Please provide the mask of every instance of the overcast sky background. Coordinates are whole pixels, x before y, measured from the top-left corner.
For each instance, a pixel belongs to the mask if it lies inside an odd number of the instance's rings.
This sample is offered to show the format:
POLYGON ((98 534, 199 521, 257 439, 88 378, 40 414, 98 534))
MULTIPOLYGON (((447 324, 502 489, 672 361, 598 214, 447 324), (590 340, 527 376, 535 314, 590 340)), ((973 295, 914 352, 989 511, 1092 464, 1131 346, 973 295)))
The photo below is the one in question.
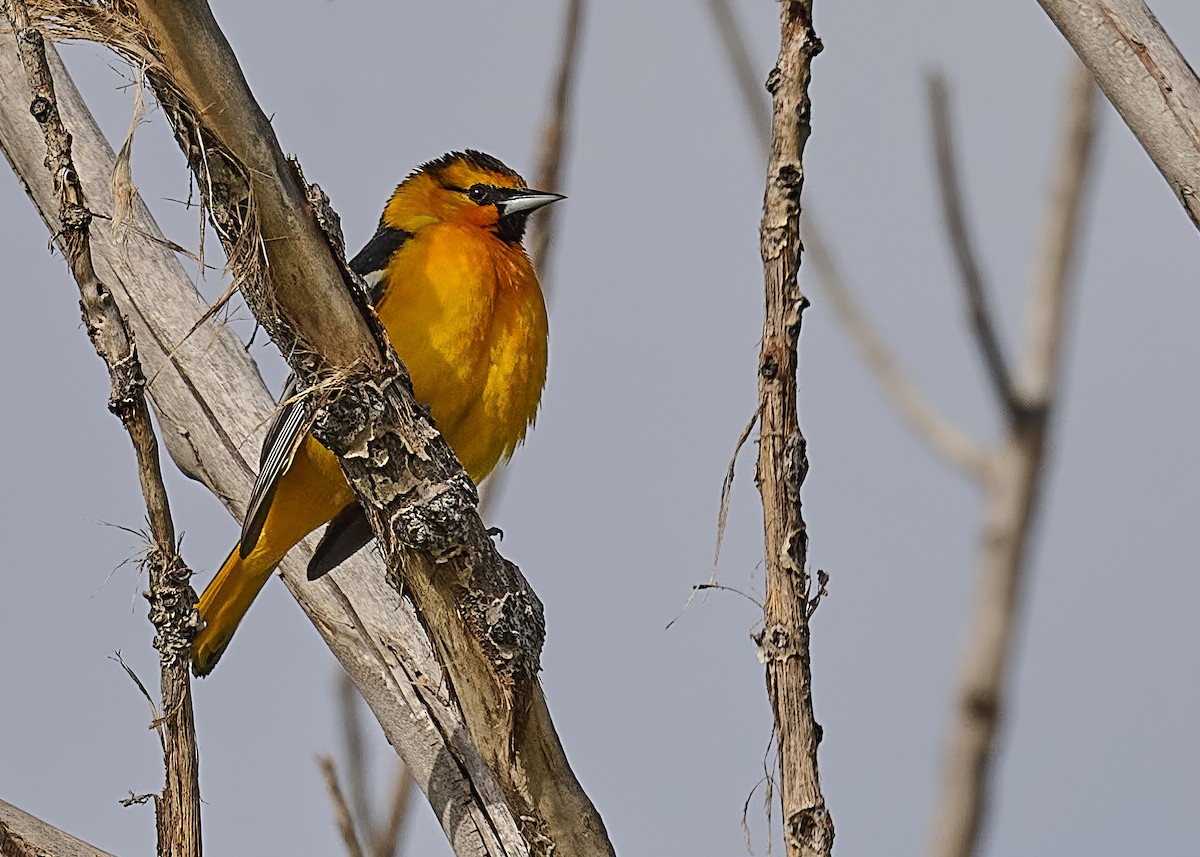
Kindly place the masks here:
MULTIPOLYGON (((519 564, 545 603, 548 628, 543 679, 562 742, 622 855, 744 854, 741 809, 761 777, 771 722, 750 633, 759 611, 736 594, 712 594, 666 631, 694 583, 709 576, 720 482, 736 437, 753 410, 762 294, 756 235, 762 194, 761 160, 701 0, 603 0, 589 5, 554 267, 550 377, 536 431, 518 454, 496 523, 506 531, 502 551, 519 564)), ((1044 495, 986 854, 1194 855, 1200 747, 1196 741, 1199 568, 1191 542, 1200 514, 1197 235, 1151 163, 1106 103, 1049 477, 1044 495)), ((149 684, 156 674, 141 574, 129 563, 144 514, 127 436, 107 411, 108 380, 80 325, 75 286, 15 179, 0 178, 6 419, 0 421, 0 447, 7 450, 0 532, 8 554, 0 600, 0 797, 120 856, 153 853, 152 807, 120 808, 122 796, 161 788, 161 758, 144 701, 112 659, 118 649, 149 684)), ((902 360, 941 409, 978 438, 995 438, 998 422, 971 343, 937 212, 922 88, 923 71, 940 67, 951 77, 971 216, 1009 346, 1017 346, 1068 55, 1064 42, 1035 3, 817 3, 817 29, 827 48, 815 62, 806 201, 820 216, 861 299, 902 360)), ((805 283, 813 301, 802 336, 801 415, 813 467, 804 490, 813 564, 833 577, 814 625, 814 698, 825 736, 819 761, 842 855, 923 852, 974 571, 979 495, 900 427, 831 314, 817 283, 805 283)), ((353 250, 369 237, 389 192, 414 165, 453 148, 480 147, 530 175, 560 26, 560 2, 403 4, 316 0, 246 4, 213 5, 283 146, 332 197, 353 250)), ((314 756, 338 748, 334 661, 281 584, 269 584, 215 674, 195 690, 209 854, 342 854, 314 756)), ((152 111, 135 144, 134 177, 172 239, 195 246, 197 215, 168 200, 188 198, 188 174, 159 113, 152 111)), ((169 473, 176 524, 200 589, 239 529, 205 489, 169 473)), ((743 454, 720 575, 726 585, 762 591, 760 517, 750 447, 743 454)), ((133 99, 114 60, 92 45, 67 48, 67 60, 113 141, 125 134, 133 99)), ((1192 0, 1155 0, 1155 11, 1186 56, 1200 61, 1200 6, 1192 0)), ((777 52, 777 4, 738 1, 763 79, 777 52)), ((409 854, 450 853, 423 800, 408 836, 409 854)), ((760 790, 749 805, 755 855, 766 853, 760 790)), ((274 385, 283 373, 261 336, 253 349, 274 385)), ((394 757, 380 738, 373 759, 383 782, 394 757)), ((212 275, 201 287, 214 298, 223 284, 212 275)))

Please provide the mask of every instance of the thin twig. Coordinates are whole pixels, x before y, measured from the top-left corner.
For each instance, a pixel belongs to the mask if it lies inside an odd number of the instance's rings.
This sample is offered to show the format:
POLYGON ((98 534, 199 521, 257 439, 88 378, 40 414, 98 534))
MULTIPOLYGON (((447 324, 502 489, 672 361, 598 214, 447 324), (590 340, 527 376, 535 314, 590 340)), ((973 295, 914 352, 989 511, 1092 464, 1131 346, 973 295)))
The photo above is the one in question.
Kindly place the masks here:
POLYGON ((729 0, 709 0, 707 4, 722 42, 725 55, 739 89, 743 105, 747 111, 749 122, 763 151, 767 150, 770 142, 771 128, 771 117, 769 101, 766 97, 762 82, 763 72, 756 71, 750 55, 747 41, 729 0))
MULTIPOLYGON (((561 38, 561 48, 549 100, 548 115, 543 126, 533 186, 542 190, 558 192, 562 182, 562 166, 564 161, 571 118, 571 100, 579 62, 579 51, 585 6, 584 0, 568 0, 561 38)), ((549 301, 552 291, 552 279, 548 276, 555 234, 556 214, 552 205, 542 211, 532 220, 527 241, 530 257, 538 273, 544 297, 549 301)), ((507 481, 507 464, 500 464, 479 489, 479 514, 486 522, 494 511, 507 481)))
POLYGON ((931 450, 972 478, 979 480, 985 476, 988 458, 985 451, 931 405, 921 391, 902 368, 864 312, 844 278, 814 220, 806 216, 801 224, 809 263, 831 302, 836 316, 861 353, 870 370, 898 413, 914 433, 926 443, 931 450))
POLYGON ((949 104, 948 90, 944 76, 934 73, 926 80, 941 206, 952 250, 959 270, 960 280, 967 302, 971 327, 999 401, 1006 412, 1011 412, 1014 397, 1012 380, 998 335, 993 314, 988 304, 983 274, 967 227, 964 196, 959 179, 949 104))
MULTIPOLYGON (((561 47, 550 97, 549 114, 543 126, 541 144, 534 176, 534 186, 545 191, 558 192, 562 182, 562 168, 568 143, 571 115, 571 100, 577 75, 580 39, 585 8, 585 0, 568 0, 561 38, 561 47)), ((543 290, 548 291, 548 273, 550 265, 550 252, 553 245, 555 214, 553 205, 541 212, 531 225, 528 242, 530 256, 543 279, 543 290)))
POLYGON ((371 857, 395 857, 399 854, 402 837, 407 826, 407 821, 411 810, 414 781, 407 767, 400 761, 395 770, 395 776, 389 810, 384 824, 375 831, 371 837, 371 857))
POLYGON ((355 822, 366 839, 374 828, 374 821, 367 783, 366 757, 359 706, 360 694, 346 673, 338 669, 338 703, 345 756, 344 770, 348 779, 352 812, 355 822))
POLYGON ((946 740, 940 795, 931 834, 930 857, 970 857, 977 853, 989 808, 991 783, 999 739, 999 727, 1007 709, 1006 687, 1026 572, 1028 547, 1046 464, 1047 441, 1061 366, 1058 356, 1065 333, 1065 308, 1072 261, 1079 247, 1079 226, 1092 150, 1098 100, 1086 70, 1073 63, 1065 108, 1066 126, 1047 201, 1047 216, 1034 292, 1026 365, 1030 367, 1031 394, 1012 415, 1006 436, 994 453, 995 463, 987 481, 978 588, 968 625, 971 631, 960 670, 955 712, 946 740))
POLYGON ((338 781, 334 763, 331 757, 324 755, 318 757, 317 761, 333 808, 335 821, 349 857, 365 857, 364 853, 357 837, 350 811, 338 781))
POLYGON ((146 383, 131 333, 108 288, 100 281, 93 265, 90 243, 90 215, 72 158, 71 138, 60 117, 42 34, 32 26, 23 0, 7 0, 5 14, 16 35, 18 48, 32 94, 31 111, 42 127, 48 153, 46 163, 54 182, 62 230, 58 241, 79 287, 85 326, 96 351, 108 367, 112 389, 109 407, 122 421, 133 442, 153 540, 146 558, 150 579, 150 618, 156 629, 155 646, 160 653, 162 707, 165 730, 164 760, 166 773, 163 793, 156 801, 159 857, 199 857, 201 850, 198 767, 187 657, 196 625, 195 594, 189 585, 190 573, 178 555, 173 524, 161 472, 157 441, 144 395, 146 383))
MULTIPOLYGON (((845 276, 836 262, 831 242, 827 241, 809 203, 802 214, 801 233, 814 275, 832 302, 836 315, 886 394, 914 433, 951 464, 976 479, 982 478, 986 462, 983 450, 934 408, 895 358, 879 333, 859 305, 845 276)), ((765 153, 770 145, 770 118, 768 102, 750 57, 746 39, 729 0, 709 0, 708 4, 724 49, 725 57, 737 82, 750 126, 754 130, 761 149, 765 153)))
POLYGON ((1098 121, 1097 87, 1091 73, 1080 63, 1073 61, 1074 69, 1071 75, 1067 97, 1067 131, 1058 160, 1052 170, 1052 181, 1039 248, 1034 267, 1034 288, 1027 324, 1028 341, 1018 383, 1021 401, 1026 407, 1039 408, 1047 406, 1056 394, 1064 339, 1065 315, 1073 262, 1078 256, 1078 234, 1088 185, 1087 179, 1098 121))

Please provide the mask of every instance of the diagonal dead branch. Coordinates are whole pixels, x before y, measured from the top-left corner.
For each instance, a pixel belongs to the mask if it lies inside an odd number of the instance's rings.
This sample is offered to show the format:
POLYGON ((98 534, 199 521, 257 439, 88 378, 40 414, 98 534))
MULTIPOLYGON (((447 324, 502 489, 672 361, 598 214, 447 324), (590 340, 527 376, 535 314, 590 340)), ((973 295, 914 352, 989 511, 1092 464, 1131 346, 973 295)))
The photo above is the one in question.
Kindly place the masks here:
POLYGON ((960 283, 967 301, 970 324, 994 389, 1005 413, 1011 413, 1014 402, 1013 384, 997 331, 994 315, 988 303, 984 279, 967 223, 964 196, 960 181, 949 109, 949 96, 946 81, 942 75, 935 73, 927 78, 927 91, 940 201, 949 240, 959 271, 960 283))
POLYGON ((988 459, 985 451, 935 409, 900 365, 853 295, 816 224, 811 218, 805 218, 801 224, 810 263, 846 332, 858 347, 865 361, 895 409, 912 431, 928 445, 931 450, 978 482, 985 477, 988 459))
POLYGON ((188 658, 196 625, 195 594, 190 586, 190 571, 178 555, 167 495, 162 479, 157 442, 144 394, 146 383, 133 338, 111 292, 98 277, 92 259, 90 240, 91 217, 73 161, 71 138, 62 121, 41 34, 32 26, 23 0, 8 0, 4 9, 14 32, 32 95, 31 111, 43 128, 47 153, 46 165, 54 181, 62 230, 58 240, 80 290, 85 327, 96 350, 108 367, 112 389, 108 408, 122 421, 133 443, 153 541, 146 559, 150 580, 150 618, 157 631, 154 644, 160 653, 165 777, 163 793, 156 800, 159 857, 197 857, 201 853, 199 784, 188 658))
MULTIPOLYGON (((420 692, 422 688, 441 686, 440 671, 411 607, 383 584, 380 563, 362 552, 316 585, 306 582, 306 564, 316 541, 308 538, 281 562, 282 579, 350 675, 431 803, 457 855, 523 854, 519 834, 477 749, 466 740, 461 714, 436 694, 420 692)), ((257 457, 241 439, 260 434, 275 405, 241 343, 223 326, 210 327, 211 337, 179 344, 207 304, 171 252, 141 199, 137 200, 137 227, 128 246, 112 240, 103 223, 93 224, 92 245, 103 280, 110 284, 139 336, 141 358, 156 380, 149 390, 172 457, 182 470, 208 486, 240 521, 254 476, 257 457)), ((0 37, 0 84, 8 97, 0 97, 0 144, 53 235, 60 231, 54 192, 43 164, 45 148, 40 129, 12 88, 23 75, 12 38, 0 37)), ((61 107, 73 132, 77 167, 88 198, 106 206, 115 155, 91 116, 52 45, 47 47, 61 107)))
POLYGON ((334 811, 335 822, 343 841, 348 857, 366 857, 356 834, 351 812, 339 783, 334 763, 331 757, 325 755, 318 757, 317 761, 334 811))
MULTIPOLYGON (((801 215, 801 234, 815 277, 828 294, 838 319, 897 411, 917 436, 928 444, 932 450, 976 480, 982 478, 986 463, 985 452, 944 416, 935 409, 893 355, 880 334, 859 305, 810 204, 801 215)), ((725 57, 738 84, 749 122, 763 151, 767 151, 770 143, 770 112, 751 61, 746 39, 729 0, 709 0, 708 4, 723 45, 725 57)))
POLYGON ((1200 79, 1143 0, 1038 0, 1039 4, 1092 73, 1100 87, 1156 165, 1194 226, 1200 230, 1200 79))
POLYGON ((109 854, 43 821, 0 799, 0 853, 8 857, 114 857, 109 854))

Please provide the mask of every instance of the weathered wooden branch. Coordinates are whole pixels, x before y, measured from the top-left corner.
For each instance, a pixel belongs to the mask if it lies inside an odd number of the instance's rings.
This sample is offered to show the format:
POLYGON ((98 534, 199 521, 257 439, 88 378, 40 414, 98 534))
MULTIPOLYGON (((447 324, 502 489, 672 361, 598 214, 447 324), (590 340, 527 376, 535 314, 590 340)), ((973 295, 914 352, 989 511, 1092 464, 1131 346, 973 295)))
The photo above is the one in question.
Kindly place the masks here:
POLYGON ((1060 374, 1060 354, 1065 336, 1066 308, 1088 182, 1097 118, 1096 89, 1088 69, 1073 61, 1065 101, 1065 129, 1059 157, 1052 171, 1046 219, 1031 300, 1029 331, 1018 393, 1006 410, 1007 431, 990 455, 984 487, 985 502, 976 597, 968 624, 969 636, 960 670, 957 702, 945 745, 940 793, 931 834, 930 857, 969 857, 978 852, 987 812, 1000 723, 1006 709, 1006 688, 1036 508, 1046 468, 1045 456, 1060 374))
MULTIPOLYGON (((112 210, 109 181, 116 159, 53 48, 47 48, 61 111, 74 139, 75 163, 93 213, 92 247, 99 276, 109 286, 140 342, 139 354, 149 376, 148 390, 173 460, 186 473, 209 487, 240 521, 253 482, 263 430, 274 405, 250 358, 230 330, 212 322, 189 336, 193 324, 207 308, 140 199, 135 204, 135 221, 126 244, 115 240, 104 214, 112 210)), ((526 852, 515 823, 480 755, 467 736, 461 715, 439 690, 442 674, 410 605, 384 584, 381 563, 364 551, 315 584, 306 581, 306 562, 316 541, 308 539, 281 563, 282 578, 348 673, 432 805, 456 854, 486 856, 526 852)), ((28 112, 28 99, 10 89, 23 75, 11 36, 0 36, 0 144, 52 234, 60 232, 55 194, 42 162, 45 150, 40 129, 28 112)))
MULTIPOLYGON (((317 223, 322 212, 308 206, 299 172, 281 156, 271 126, 253 100, 232 53, 205 3, 145 0, 134 5, 138 17, 119 23, 136 28, 113 41, 145 64, 147 76, 193 168, 248 304, 279 344, 306 388, 314 391, 314 434, 342 457, 344 468, 376 531, 393 580, 410 597, 435 646, 451 700, 459 705, 469 732, 534 853, 579 854, 612 853, 600 818, 573 776, 553 728, 536 677, 543 627, 538 601, 516 568, 499 556, 474 511, 474 489, 422 409, 413 402, 407 377, 361 292, 354 288, 340 254, 317 223)), ((482 794, 483 805, 495 803, 496 795, 482 794)))
POLYGON ((4 857, 114 857, 109 854, 35 817, 0 799, 0 854, 4 857))
POLYGON ((1200 80, 1143 0, 1037 0, 1094 77, 1100 87, 1154 162, 1195 227, 1200 228, 1200 80))
POLYGON ((80 304, 89 338, 108 368, 112 389, 108 408, 121 419, 133 443, 153 542, 144 561, 149 573, 150 618, 157 631, 154 643, 160 654, 161 735, 164 755, 165 781, 162 793, 155 796, 158 857, 198 857, 202 852, 198 760, 190 678, 188 670, 190 648, 197 624, 195 594, 190 585, 191 573, 178 554, 167 494, 162 478, 158 446, 145 397, 145 379, 133 337, 113 297, 94 269, 90 243, 91 215, 73 160, 71 139, 61 119, 41 33, 31 25, 24 1, 8 0, 5 9, 28 80, 30 112, 42 127, 47 149, 46 165, 56 190, 61 231, 56 237, 80 290, 80 304))
POLYGON ((764 508, 766 592, 763 626, 756 636, 759 657, 766 667, 766 679, 777 742, 784 837, 790 857, 830 855, 835 831, 820 788, 817 755, 821 732, 812 712, 810 646, 810 578, 807 567, 807 532, 801 509, 800 490, 808 469, 805 440, 799 429, 797 407, 797 345, 807 301, 796 282, 802 249, 799 232, 804 148, 811 131, 809 88, 811 62, 822 46, 812 27, 812 0, 786 0, 780 4, 781 40, 777 63, 766 84, 773 97, 772 137, 760 234, 765 286, 765 314, 759 370, 760 441, 756 475, 764 508))

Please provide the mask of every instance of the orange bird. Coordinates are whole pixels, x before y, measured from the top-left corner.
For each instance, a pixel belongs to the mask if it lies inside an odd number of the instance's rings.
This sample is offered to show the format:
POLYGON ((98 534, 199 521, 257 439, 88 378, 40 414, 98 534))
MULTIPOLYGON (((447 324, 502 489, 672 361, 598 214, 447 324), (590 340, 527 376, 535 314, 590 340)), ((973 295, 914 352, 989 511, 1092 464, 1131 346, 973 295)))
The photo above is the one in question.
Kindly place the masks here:
MULTIPOLYGON (((410 371, 416 400, 425 405, 470 477, 478 483, 520 444, 535 417, 545 380, 548 330, 544 300, 535 272, 521 242, 530 212, 564 197, 527 188, 524 179, 500 161, 476 150, 450 153, 420 167, 395 189, 384 211, 376 234, 349 264, 371 286, 373 303, 394 347, 410 371)), ((309 565, 308 577, 314 580, 364 546, 373 535, 335 456, 303 430, 305 411, 292 378, 268 433, 241 538, 199 599, 198 609, 204 623, 192 646, 192 669, 198 677, 209 674, 253 601, 287 551, 315 528, 330 523, 309 565)))

